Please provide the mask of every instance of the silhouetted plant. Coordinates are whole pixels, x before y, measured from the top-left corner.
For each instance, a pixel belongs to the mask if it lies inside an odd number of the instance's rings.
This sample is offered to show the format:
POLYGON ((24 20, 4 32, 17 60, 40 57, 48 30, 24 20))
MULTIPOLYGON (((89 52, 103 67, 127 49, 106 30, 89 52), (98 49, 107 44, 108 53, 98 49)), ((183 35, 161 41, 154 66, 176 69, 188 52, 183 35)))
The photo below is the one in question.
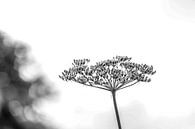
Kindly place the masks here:
POLYGON ((77 83, 83 84, 83 85, 108 91, 112 93, 113 100, 118 126, 119 129, 122 129, 118 111, 118 109, 116 101, 116 91, 135 85, 136 83, 143 82, 150 82, 151 80, 149 76, 155 74, 156 71, 152 68, 154 67, 144 64, 140 64, 131 62, 131 58, 126 56, 117 56, 112 59, 105 60, 100 62, 98 62, 94 65, 89 65, 87 64, 91 61, 88 59, 82 59, 74 60, 72 64, 73 66, 68 70, 64 70, 61 75, 59 75, 60 78, 65 81, 73 81, 77 83))

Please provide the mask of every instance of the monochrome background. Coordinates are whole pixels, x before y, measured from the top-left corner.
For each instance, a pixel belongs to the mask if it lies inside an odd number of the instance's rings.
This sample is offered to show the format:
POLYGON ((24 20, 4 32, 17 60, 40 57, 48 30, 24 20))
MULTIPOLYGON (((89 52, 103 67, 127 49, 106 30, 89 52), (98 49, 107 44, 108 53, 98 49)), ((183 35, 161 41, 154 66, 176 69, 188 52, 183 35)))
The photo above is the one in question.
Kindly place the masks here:
POLYGON ((49 120, 51 120, 61 129, 117 129, 116 121, 112 101, 111 94, 108 92, 92 88, 85 87, 75 83, 64 82, 57 77, 62 71, 70 67, 73 59, 88 58, 93 62, 111 58, 117 55, 132 57, 132 61, 149 64, 153 65, 157 72, 152 78, 151 83, 141 83, 130 88, 117 92, 117 100, 119 107, 119 112, 121 116, 122 126, 126 129, 194 129, 195 127, 195 87, 194 77, 195 69, 194 53, 195 33, 195 1, 191 0, 138 0, 134 1, 100 0, 97 1, 93 0, 34 0, 0 0, 0 29, 8 34, 14 39, 26 43, 31 49, 30 55, 40 64, 33 65, 21 70, 23 78, 28 79, 40 72, 45 74, 51 81, 59 94, 55 99, 41 104, 39 111, 47 115, 49 120))

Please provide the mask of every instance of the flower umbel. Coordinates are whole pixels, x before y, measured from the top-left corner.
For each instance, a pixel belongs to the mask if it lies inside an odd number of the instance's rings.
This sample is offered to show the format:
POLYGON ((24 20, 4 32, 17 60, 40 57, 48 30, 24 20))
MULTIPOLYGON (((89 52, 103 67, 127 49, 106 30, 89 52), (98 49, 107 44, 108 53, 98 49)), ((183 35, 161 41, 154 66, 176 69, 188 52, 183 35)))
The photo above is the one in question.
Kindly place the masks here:
POLYGON ((131 63, 131 58, 126 56, 117 56, 112 59, 104 60, 105 61, 98 62, 94 65, 88 65, 87 63, 91 62, 90 61, 89 59, 83 59, 73 60, 73 67, 68 70, 63 70, 65 71, 61 73, 63 74, 58 76, 63 80, 68 81, 72 81, 83 84, 87 86, 89 86, 106 90, 110 91, 113 90, 117 90, 122 89, 128 87, 129 84, 134 84, 140 82, 150 82, 151 80, 150 76, 154 74, 156 72, 153 68, 153 66, 151 66, 144 64, 140 64, 132 62, 131 63))

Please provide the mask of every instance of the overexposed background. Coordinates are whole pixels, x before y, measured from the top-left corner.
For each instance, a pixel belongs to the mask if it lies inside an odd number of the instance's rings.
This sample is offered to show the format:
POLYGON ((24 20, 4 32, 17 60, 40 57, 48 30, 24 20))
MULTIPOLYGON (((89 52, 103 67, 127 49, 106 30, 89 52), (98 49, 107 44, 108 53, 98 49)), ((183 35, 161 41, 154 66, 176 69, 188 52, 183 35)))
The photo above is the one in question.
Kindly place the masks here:
POLYGON ((117 129, 114 111, 110 93, 92 88, 84 87, 78 84, 62 82, 57 76, 65 69, 69 69, 74 58, 88 58, 95 62, 104 59, 111 58, 116 55, 129 56, 133 58, 133 61, 140 63, 153 64, 157 72, 152 78, 152 82, 148 83, 141 83, 135 86, 122 91, 118 92, 117 99, 121 116, 122 124, 124 128, 147 129, 195 129, 195 104, 194 100, 195 96, 194 80, 195 64, 194 58, 195 11, 195 1, 189 0, 141 0, 135 1, 97 0, 30 0, 0 0, 0 29, 8 34, 13 38, 28 44, 31 48, 31 53, 34 58, 39 64, 26 70, 22 70, 23 76, 27 78, 40 71, 46 74, 60 93, 59 98, 54 101, 43 103, 41 110, 45 113, 63 129, 102 129, 117 129))

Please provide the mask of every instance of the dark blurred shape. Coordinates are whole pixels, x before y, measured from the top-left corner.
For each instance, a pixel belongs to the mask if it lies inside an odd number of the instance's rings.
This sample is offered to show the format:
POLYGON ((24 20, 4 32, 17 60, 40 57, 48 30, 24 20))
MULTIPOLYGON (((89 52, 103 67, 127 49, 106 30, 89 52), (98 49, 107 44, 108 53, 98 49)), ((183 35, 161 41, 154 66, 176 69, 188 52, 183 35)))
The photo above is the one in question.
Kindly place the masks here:
POLYGON ((50 86, 45 78, 41 75, 30 80, 26 80, 21 77, 20 68, 28 64, 30 60, 27 54, 28 50, 26 46, 12 40, 8 36, 1 32, 0 33, 0 129, 52 129, 51 125, 44 124, 42 115, 37 112, 34 107, 34 103, 36 103, 40 100, 45 99, 55 94, 54 93, 50 86))

